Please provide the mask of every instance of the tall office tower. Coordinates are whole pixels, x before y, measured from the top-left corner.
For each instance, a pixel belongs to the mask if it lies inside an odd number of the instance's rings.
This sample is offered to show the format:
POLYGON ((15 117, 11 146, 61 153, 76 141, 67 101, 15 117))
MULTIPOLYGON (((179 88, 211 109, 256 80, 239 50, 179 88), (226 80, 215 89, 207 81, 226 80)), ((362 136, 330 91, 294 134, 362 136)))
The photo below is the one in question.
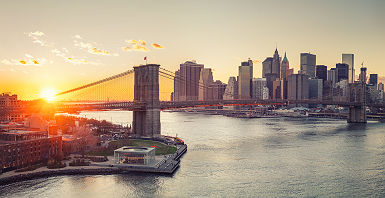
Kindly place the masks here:
POLYGON ((367 80, 367 76, 366 78, 367 74, 366 75, 367 68, 365 67, 361 67, 360 72, 361 70, 360 74, 359 79, 360 82, 366 84, 367 80))
POLYGON ((378 85, 378 90, 384 91, 384 85, 381 81, 378 85))
POLYGON ((289 74, 289 62, 286 55, 286 51, 285 54, 281 64, 281 79, 287 79, 287 78, 289 74))
POLYGON ((228 83, 225 90, 223 98, 225 100, 231 100, 238 99, 238 83, 235 77, 230 77, 228 81, 228 83))
POLYGON ((317 65, 316 68, 316 78, 321 79, 324 81, 328 80, 327 79, 327 66, 323 65, 317 65))
POLYGON ((369 80, 369 84, 375 86, 377 89, 378 79, 378 74, 370 74, 369 80))
POLYGON ((266 75, 266 82, 269 93, 269 99, 273 99, 273 82, 280 77, 277 74, 273 73, 269 73, 267 74, 266 75))
POLYGON ((239 65, 239 74, 238 89, 239 99, 250 99, 251 97, 252 80, 253 76, 253 65, 252 60, 248 60, 247 62, 242 62, 240 67, 239 65))
POLYGON ((274 82, 273 80, 273 95, 272 97, 275 101, 277 99, 281 99, 281 79, 277 78, 274 82))
POLYGON ((293 74, 288 77, 288 99, 291 100, 300 100, 309 99, 309 79, 308 75, 302 74, 293 74))
POLYGON ((180 74, 180 70, 178 70, 175 72, 174 83, 174 88, 173 97, 173 101, 180 101, 180 87, 181 83, 180 74))
POLYGON ((338 63, 336 64, 337 74, 337 82, 339 82, 344 79, 348 80, 349 74, 349 65, 344 63, 338 63))
POLYGON ((199 88, 199 100, 205 101, 208 100, 208 89, 211 84, 212 82, 213 84, 213 77, 211 68, 202 68, 201 73, 200 71, 199 88))
POLYGON ((301 53, 300 56, 300 64, 301 74, 305 74, 309 76, 310 77, 315 77, 315 73, 316 59, 316 55, 315 55, 308 53, 301 53))
POLYGON ((224 93, 226 88, 226 84, 223 83, 219 80, 216 81, 211 83, 209 87, 208 94, 208 100, 223 100, 224 93))
POLYGON ((333 87, 337 81, 337 72, 336 68, 331 68, 331 69, 327 71, 327 80, 331 82, 333 87))
POLYGON ((186 61, 185 63, 181 64, 180 65, 180 91, 179 98, 181 101, 185 101, 198 100, 199 98, 199 83, 201 70, 205 67, 203 64, 198 64, 194 61, 186 61))
POLYGON ((268 74, 272 73, 272 68, 273 58, 271 57, 267 57, 262 63, 262 77, 265 78, 266 76, 266 74, 268 74))
POLYGON ((350 83, 354 83, 355 76, 354 63, 354 54, 342 54, 342 63, 348 64, 349 66, 349 77, 348 82, 350 83))
POLYGON ((278 53, 277 48, 276 49, 273 56, 272 67, 272 71, 271 73, 277 74, 278 77, 280 77, 280 69, 281 71, 280 63, 281 61, 278 53))
POLYGON ((253 89, 252 93, 253 99, 258 99, 262 100, 264 99, 268 99, 268 92, 266 95, 265 90, 267 89, 266 78, 253 78, 253 85, 252 89, 253 89))
POLYGON ((323 96, 323 79, 316 79, 312 78, 314 79, 309 79, 309 99, 313 99, 322 100, 323 96))

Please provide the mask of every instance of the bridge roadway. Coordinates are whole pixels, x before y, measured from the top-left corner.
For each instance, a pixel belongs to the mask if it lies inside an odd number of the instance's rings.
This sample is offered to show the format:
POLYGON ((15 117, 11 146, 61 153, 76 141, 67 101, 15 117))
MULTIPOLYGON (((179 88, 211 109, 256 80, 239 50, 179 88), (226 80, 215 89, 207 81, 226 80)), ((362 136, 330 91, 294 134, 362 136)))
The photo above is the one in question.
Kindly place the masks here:
MULTIPOLYGON (((167 109, 184 108, 193 107, 216 106, 224 106, 247 105, 278 105, 301 104, 312 104, 333 105, 349 107, 356 106, 362 106, 362 103, 356 103, 343 101, 313 100, 255 100, 249 99, 251 100, 227 100, 205 101, 160 101, 159 109, 167 109)), ((57 104, 57 110, 62 111, 71 110, 73 111, 99 109, 114 109, 137 110, 145 110, 145 102, 140 102, 131 101, 129 102, 96 102, 90 103, 86 102, 72 103, 65 103, 65 102, 57 104)), ((373 107, 384 108, 385 104, 369 104, 366 106, 373 107)))

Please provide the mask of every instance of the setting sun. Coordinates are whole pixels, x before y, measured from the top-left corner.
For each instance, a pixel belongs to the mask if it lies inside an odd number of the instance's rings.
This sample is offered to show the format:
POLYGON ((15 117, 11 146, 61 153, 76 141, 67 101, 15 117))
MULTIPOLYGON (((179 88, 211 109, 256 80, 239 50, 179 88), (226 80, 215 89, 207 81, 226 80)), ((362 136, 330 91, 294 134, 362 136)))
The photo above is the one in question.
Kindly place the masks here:
POLYGON ((42 89, 42 90, 40 94, 40 98, 45 99, 47 101, 51 102, 55 100, 55 96, 56 92, 54 89, 50 88, 46 88, 42 89))

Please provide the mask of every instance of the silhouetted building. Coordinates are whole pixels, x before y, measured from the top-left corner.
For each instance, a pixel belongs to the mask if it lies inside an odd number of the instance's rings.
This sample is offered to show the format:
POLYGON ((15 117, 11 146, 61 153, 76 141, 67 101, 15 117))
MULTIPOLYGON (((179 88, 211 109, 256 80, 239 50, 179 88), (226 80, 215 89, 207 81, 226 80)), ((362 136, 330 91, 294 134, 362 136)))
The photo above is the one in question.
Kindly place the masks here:
POLYGON ((265 78, 266 78, 266 74, 272 73, 272 68, 273 58, 271 57, 269 57, 265 59, 262 63, 262 77, 265 78))
POLYGON ((273 73, 268 73, 270 74, 266 74, 266 85, 268 89, 269 93, 269 99, 273 99, 273 82, 280 77, 278 75, 273 73))
POLYGON ((327 66, 323 65, 317 65, 316 68, 316 78, 321 79, 324 81, 328 80, 327 79, 327 66))
POLYGON ((281 61, 278 53, 277 48, 276 49, 273 56, 272 67, 272 71, 271 73, 277 74, 278 78, 281 76, 280 73, 281 69, 280 65, 281 61))
POLYGON ((301 74, 305 74, 309 76, 310 77, 315 77, 316 58, 316 57, 317 56, 309 53, 301 53, 300 56, 300 64, 301 74))
POLYGON ((289 62, 286 55, 286 51, 285 54, 281 64, 281 79, 287 79, 287 78, 289 74, 289 62))
POLYGON ((348 64, 349 66, 348 71, 349 69, 348 74, 348 81, 349 83, 353 83, 354 81, 355 76, 354 63, 354 54, 342 54, 342 63, 348 64))
POLYGON ((349 65, 344 63, 338 63, 336 64, 337 74, 337 82, 339 82, 344 79, 348 80, 349 72, 349 65))
POLYGON ((370 74, 369 80, 369 84, 372 85, 374 85, 377 89, 378 79, 378 74, 370 74))
POLYGON ((366 71, 367 73, 367 68, 365 67, 361 67, 360 71, 362 72, 360 72, 359 81, 365 84, 366 84, 367 80, 367 75, 366 71))

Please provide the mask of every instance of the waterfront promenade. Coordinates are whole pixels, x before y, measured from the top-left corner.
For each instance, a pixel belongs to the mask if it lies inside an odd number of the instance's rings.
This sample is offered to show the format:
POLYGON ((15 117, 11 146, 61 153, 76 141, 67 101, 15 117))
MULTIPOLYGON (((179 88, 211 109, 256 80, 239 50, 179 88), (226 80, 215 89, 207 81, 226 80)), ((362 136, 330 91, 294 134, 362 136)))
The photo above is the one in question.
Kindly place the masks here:
MULTIPOLYGON (((187 150, 187 145, 186 144, 182 145, 177 145, 177 151, 173 154, 164 156, 164 159, 160 161, 154 166, 145 166, 125 165, 121 165, 115 164, 113 160, 109 160, 108 162, 93 162, 88 166, 67 166, 63 168, 55 169, 48 169, 47 167, 43 167, 36 169, 32 171, 20 172, 11 171, 0 174, 0 186, 12 183, 44 177, 47 177, 63 175, 96 175, 119 174, 123 174, 129 172, 140 172, 144 173, 165 174, 172 174, 176 171, 180 164, 180 158, 187 150)), ((68 165, 68 161, 64 163, 68 165)))

